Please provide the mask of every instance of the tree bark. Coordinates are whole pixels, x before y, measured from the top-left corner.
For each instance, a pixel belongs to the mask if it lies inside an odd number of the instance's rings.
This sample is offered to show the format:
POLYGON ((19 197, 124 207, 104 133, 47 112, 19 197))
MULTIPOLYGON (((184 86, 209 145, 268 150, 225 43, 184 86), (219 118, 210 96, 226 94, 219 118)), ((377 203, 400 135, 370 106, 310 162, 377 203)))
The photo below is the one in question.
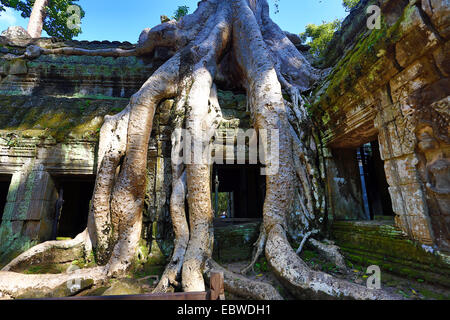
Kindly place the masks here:
POLYGON ((31 37, 34 38, 40 38, 42 33, 45 17, 46 19, 46 8, 45 8, 48 4, 49 0, 36 0, 33 6, 28 25, 27 30, 31 37))
MULTIPOLYGON (((192 138, 193 147, 200 146, 200 160, 195 152, 190 157, 194 162, 172 165, 173 185, 170 210, 175 233, 175 249, 156 291, 163 292, 179 287, 186 291, 204 291, 209 270, 222 268, 211 260, 214 238, 210 183, 210 155, 203 157, 203 150, 209 146, 211 134, 223 120, 217 96, 215 81, 243 86, 246 92, 254 128, 258 131, 268 130, 267 140, 263 141, 266 153, 266 196, 263 209, 263 224, 252 263, 245 271, 249 271, 259 255, 264 253, 275 273, 295 296, 329 296, 362 299, 384 299, 393 297, 312 270, 297 256, 287 240, 288 214, 300 210, 301 233, 305 235, 320 228, 325 211, 325 197, 321 182, 324 170, 312 122, 308 117, 301 94, 318 80, 319 72, 312 67, 281 30, 270 18, 267 0, 203 0, 196 11, 177 22, 171 21, 142 32, 136 51, 94 51, 72 48, 58 51, 32 50, 40 54, 78 54, 108 56, 139 54, 148 55, 158 46, 170 47, 176 54, 160 67, 131 99, 127 109, 112 117, 106 117, 100 134, 99 157, 96 184, 85 237, 81 238, 86 254, 94 250, 99 267, 82 271, 83 277, 98 281, 113 277, 124 277, 133 265, 140 237, 147 171, 147 151, 156 108, 164 99, 176 99, 175 129, 185 128, 192 138), (186 193, 189 210, 189 222, 184 211, 186 193), (291 97, 291 103, 284 100, 283 91, 291 97), (294 201, 297 197, 299 204, 297 209, 294 201)), ((46 275, 31 277, 4 271, 0 276, 0 293, 12 297, 17 297, 28 289, 45 288, 46 295, 71 277, 67 275, 46 275), (13 286, 9 281, 14 281, 19 285, 13 286)), ((280 299, 279 293, 270 285, 252 281, 241 276, 225 272, 226 289, 249 298, 280 299)), ((52 248, 54 244, 44 244, 18 258, 15 263, 26 261, 52 248)), ((330 258, 343 265, 336 249, 312 242, 330 258)), ((174 135, 172 158, 179 153, 180 136, 174 135)), ((79 241, 64 243, 64 246, 80 245, 79 241)))

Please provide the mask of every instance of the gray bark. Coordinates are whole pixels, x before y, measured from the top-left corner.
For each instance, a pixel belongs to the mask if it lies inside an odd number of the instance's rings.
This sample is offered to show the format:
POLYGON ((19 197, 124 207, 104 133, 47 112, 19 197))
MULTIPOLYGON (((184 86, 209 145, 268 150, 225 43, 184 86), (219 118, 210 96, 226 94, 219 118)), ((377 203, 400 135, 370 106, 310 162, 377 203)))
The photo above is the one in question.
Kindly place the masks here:
MULTIPOLYGON (((186 117, 186 128, 195 140, 204 146, 209 143, 202 134, 215 128, 220 121, 221 113, 216 94, 215 79, 241 83, 246 90, 254 129, 278 130, 279 146, 270 135, 265 143, 265 149, 279 148, 278 166, 273 158, 268 157, 267 169, 278 169, 266 177, 266 197, 263 210, 264 224, 252 264, 262 251, 277 275, 298 298, 308 294, 365 299, 393 298, 381 292, 376 292, 310 269, 294 252, 287 240, 287 216, 293 209, 293 199, 300 196, 303 218, 312 222, 304 225, 303 235, 314 229, 324 211, 324 196, 320 184, 322 168, 314 162, 318 151, 308 117, 300 94, 318 79, 318 73, 294 46, 286 35, 270 18, 267 0, 203 0, 196 11, 177 22, 171 21, 143 32, 136 52, 85 52, 74 47, 58 53, 112 55, 149 54, 158 46, 170 47, 177 53, 158 69, 132 98, 128 107, 120 114, 107 118, 101 131, 97 180, 84 245, 86 251, 95 250, 101 267, 83 270, 84 275, 95 280, 124 276, 132 267, 140 237, 145 189, 148 144, 156 106, 164 100, 177 98, 177 107, 186 117), (283 97, 283 90, 291 96, 292 103, 286 103, 283 97)), ((204 276, 212 268, 221 268, 211 261, 213 238, 210 180, 210 167, 207 158, 199 163, 173 166, 173 187, 171 215, 175 232, 175 248, 170 262, 156 291, 167 291, 180 284, 184 291, 205 291, 204 276), (186 191, 189 208, 189 222, 183 210, 186 191)), ((62 281, 67 281, 67 275, 44 275, 31 278, 20 274, 5 272, 0 274, 0 292, 14 298, 29 288, 42 285, 41 281, 47 281, 46 292, 59 286, 62 281)), ((255 283, 243 277, 226 272, 225 277, 227 290, 251 298, 276 299, 282 298, 270 284, 255 283)), ((32 252, 24 254, 19 260, 31 256, 32 252)), ((177 139, 173 151, 177 152, 177 139)))

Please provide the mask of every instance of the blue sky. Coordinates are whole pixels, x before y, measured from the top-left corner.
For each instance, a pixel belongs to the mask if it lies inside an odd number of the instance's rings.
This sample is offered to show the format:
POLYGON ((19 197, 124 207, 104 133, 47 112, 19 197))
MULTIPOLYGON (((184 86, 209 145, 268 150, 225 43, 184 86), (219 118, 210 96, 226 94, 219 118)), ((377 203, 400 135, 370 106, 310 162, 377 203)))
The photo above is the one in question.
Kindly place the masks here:
MULTIPOLYGON (((145 28, 154 26, 160 23, 160 15, 165 14, 171 16, 177 7, 183 5, 190 7, 190 14, 194 11, 199 0, 128 0, 124 1, 114 0, 80 0, 79 3, 87 13, 82 22, 82 33, 75 39, 82 40, 111 40, 136 42, 141 31, 145 28)), ((310 23, 318 24, 322 22, 345 17, 346 13, 341 4, 343 0, 279 0, 280 13, 274 14, 274 0, 269 0, 271 7, 271 15, 274 21, 279 24, 282 29, 294 33, 299 33, 304 31, 306 25, 310 23)), ((0 13, 0 31, 14 25, 27 26, 27 20, 20 17, 20 14, 9 9, 5 12, 0 13)))

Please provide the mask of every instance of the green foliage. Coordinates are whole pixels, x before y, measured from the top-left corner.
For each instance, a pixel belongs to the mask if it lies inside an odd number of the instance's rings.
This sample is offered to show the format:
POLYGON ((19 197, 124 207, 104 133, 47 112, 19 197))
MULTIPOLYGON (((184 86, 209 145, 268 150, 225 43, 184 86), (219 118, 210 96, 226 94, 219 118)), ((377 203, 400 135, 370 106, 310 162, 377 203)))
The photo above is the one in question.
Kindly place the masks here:
POLYGON ((260 257, 256 263, 255 263, 254 267, 254 271, 257 273, 262 273, 267 272, 269 271, 269 267, 266 259, 264 258, 266 257, 260 257))
POLYGON ((361 0, 343 0, 342 6, 343 5, 347 12, 354 8, 360 1, 361 0))
MULTIPOLYGON (((77 5, 80 9, 80 14, 79 18, 81 19, 85 16, 85 12, 80 6, 75 3, 80 0, 49 0, 48 5, 46 8, 46 16, 43 28, 49 36, 60 38, 65 40, 69 40, 81 33, 81 28, 69 28, 68 23, 70 20, 74 21, 73 16, 74 12, 67 11, 70 5, 77 5)), ((23 18, 28 18, 30 17, 35 0, 0 0, 0 12, 5 10, 6 7, 14 9, 20 12, 23 18)))
POLYGON ((187 15, 189 13, 189 9, 191 9, 187 6, 178 6, 177 10, 174 12, 174 16, 172 16, 172 19, 179 20, 183 17, 187 15))
POLYGON ((219 217, 224 212, 228 213, 228 209, 229 203, 231 200, 229 194, 230 193, 225 192, 223 193, 218 193, 218 212, 216 213, 216 217, 219 217))
POLYGON ((311 51, 314 56, 318 57, 322 56, 328 44, 331 40, 335 32, 340 28, 341 22, 339 19, 337 19, 331 22, 324 22, 320 25, 311 24, 307 24, 305 32, 301 33, 300 37, 303 43, 305 43, 311 47, 311 51))

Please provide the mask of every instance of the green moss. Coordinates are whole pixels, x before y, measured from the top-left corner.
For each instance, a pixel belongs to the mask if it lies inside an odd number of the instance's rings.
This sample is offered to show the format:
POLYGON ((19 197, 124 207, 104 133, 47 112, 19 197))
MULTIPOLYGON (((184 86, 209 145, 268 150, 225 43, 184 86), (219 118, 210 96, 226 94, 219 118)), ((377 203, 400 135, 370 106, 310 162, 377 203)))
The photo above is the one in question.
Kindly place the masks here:
POLYGON ((26 274, 59 274, 65 272, 66 267, 64 265, 56 264, 50 264, 46 265, 37 265, 31 266, 22 273, 26 274))
POLYGON ((427 289, 422 289, 418 291, 426 298, 428 299, 445 300, 450 300, 450 294, 445 295, 441 293, 437 293, 427 289))
MULTIPOLYGON (((79 139, 93 141, 98 139, 99 130, 103 122, 103 117, 107 114, 113 114, 125 107, 127 103, 122 99, 119 100, 115 99, 101 100, 97 99, 73 99, 49 97, 41 97, 19 96, 13 98, 9 96, 0 96, 0 103, 3 107, 0 111, 0 129, 9 135, 13 131, 19 139, 22 138, 53 139, 57 142, 63 142, 72 139, 79 139)), ((9 137, 10 145, 14 146, 15 140, 9 137)))
POLYGON ((269 266, 267 261, 265 257, 263 256, 258 259, 259 260, 255 263, 254 268, 255 272, 258 273, 264 273, 269 271, 269 266))
MULTIPOLYGON (((315 90, 314 95, 322 98, 316 100, 312 107, 313 113, 321 119, 323 125, 327 125, 333 116, 325 112, 329 109, 331 113, 336 113, 342 106, 336 105, 336 101, 345 94, 351 97, 357 83, 360 78, 365 78, 365 82, 364 86, 369 86, 377 81, 381 72, 385 70, 385 65, 383 59, 388 56, 393 59, 394 46, 402 37, 401 25, 407 22, 413 10, 413 6, 410 3, 405 9, 402 15, 394 25, 388 26, 382 18, 382 27, 379 29, 374 29, 360 35, 352 49, 341 58, 331 73, 324 82, 323 86, 315 90)), ((349 99, 344 99, 347 103, 349 99)))
POLYGON ((151 244, 151 249, 149 253, 148 254, 147 262, 148 264, 159 265, 164 265, 166 262, 166 257, 162 251, 159 244, 156 240, 153 240, 151 244))
POLYGON ((249 224, 231 226, 225 227, 215 228, 215 239, 213 255, 213 258, 221 262, 226 262, 241 261, 249 259, 251 257, 253 249, 253 245, 257 239, 259 234, 259 229, 260 223, 247 223, 249 224))
POLYGON ((143 264, 144 264, 148 261, 149 255, 149 248, 145 240, 141 239, 138 246, 137 251, 136 258, 136 262, 138 265, 143 264))
POLYGON ((440 256, 426 252, 419 243, 416 243, 404 237, 401 231, 392 225, 381 221, 379 222, 336 222, 333 226, 332 232, 335 241, 341 248, 344 255, 354 263, 365 265, 378 265, 383 270, 395 273, 413 280, 420 279, 432 283, 437 283, 450 287, 450 267, 440 256))

